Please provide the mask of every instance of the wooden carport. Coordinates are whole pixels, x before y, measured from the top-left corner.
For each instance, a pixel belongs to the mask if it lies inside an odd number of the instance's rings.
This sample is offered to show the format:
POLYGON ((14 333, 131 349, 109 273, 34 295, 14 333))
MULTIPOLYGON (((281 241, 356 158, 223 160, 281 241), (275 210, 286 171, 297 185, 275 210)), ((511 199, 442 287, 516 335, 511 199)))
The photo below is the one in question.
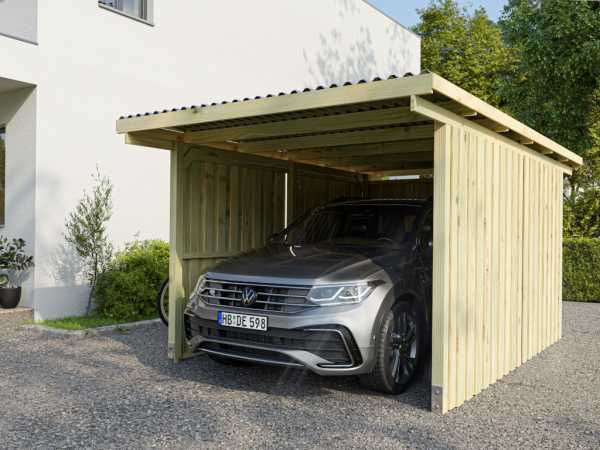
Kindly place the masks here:
POLYGON ((561 334, 562 217, 563 176, 583 162, 577 155, 435 74, 424 74, 288 93, 119 118, 116 128, 130 144, 171 150, 171 298, 169 338, 170 356, 177 361, 188 356, 183 337, 182 313, 186 298, 199 274, 224 259, 262 244, 267 236, 309 208, 340 196, 414 197, 434 195, 434 237, 432 343, 432 409, 443 412, 456 407, 560 338, 561 334), (390 175, 428 175, 419 181, 388 181, 390 175))

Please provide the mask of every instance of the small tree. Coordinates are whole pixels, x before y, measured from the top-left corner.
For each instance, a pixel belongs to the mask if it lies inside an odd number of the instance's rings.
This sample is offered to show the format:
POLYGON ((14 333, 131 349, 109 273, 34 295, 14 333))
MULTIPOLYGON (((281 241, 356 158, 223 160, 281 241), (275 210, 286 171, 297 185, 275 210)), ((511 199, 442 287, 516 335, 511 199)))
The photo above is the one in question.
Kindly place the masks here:
POLYGON ((94 186, 90 194, 85 190, 74 211, 69 214, 65 224, 66 228, 65 237, 66 242, 72 246, 84 263, 85 276, 91 288, 86 309, 86 315, 90 314, 93 293, 99 274, 105 270, 112 256, 113 247, 108 238, 106 225, 112 215, 112 193, 113 187, 109 178, 101 175, 97 168, 96 173, 92 175, 94 186))

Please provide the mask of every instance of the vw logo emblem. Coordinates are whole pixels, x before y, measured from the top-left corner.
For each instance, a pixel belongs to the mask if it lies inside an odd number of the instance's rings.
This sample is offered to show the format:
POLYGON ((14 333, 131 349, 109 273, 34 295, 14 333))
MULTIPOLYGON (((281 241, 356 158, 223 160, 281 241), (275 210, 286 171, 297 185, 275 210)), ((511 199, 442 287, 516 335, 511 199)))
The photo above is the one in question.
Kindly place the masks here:
POLYGON ((242 292, 242 304, 245 306, 250 306, 254 304, 257 298, 257 293, 253 289, 249 287, 245 287, 242 292))

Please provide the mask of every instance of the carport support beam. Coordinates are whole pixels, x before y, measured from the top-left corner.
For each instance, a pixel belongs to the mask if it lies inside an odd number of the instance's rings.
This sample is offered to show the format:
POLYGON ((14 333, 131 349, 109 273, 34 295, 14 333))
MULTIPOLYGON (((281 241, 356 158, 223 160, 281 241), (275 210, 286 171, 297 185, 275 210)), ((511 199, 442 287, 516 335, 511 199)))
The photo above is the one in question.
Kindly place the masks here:
POLYGON ((447 338, 449 306, 449 278, 450 256, 448 235, 450 231, 449 214, 451 200, 450 193, 450 130, 448 126, 439 122, 435 122, 434 135, 434 193, 433 258, 432 315, 431 404, 431 411, 444 414, 448 410, 447 397, 444 392, 444 388, 447 384, 448 376, 448 363, 447 338))
POLYGON ((170 157, 170 247, 169 270, 169 317, 168 340, 168 356, 176 362, 181 361, 184 356, 184 345, 183 332, 184 328, 183 317, 183 310, 185 303, 185 293, 183 283, 183 207, 183 191, 181 171, 183 166, 183 144, 175 142, 170 157))

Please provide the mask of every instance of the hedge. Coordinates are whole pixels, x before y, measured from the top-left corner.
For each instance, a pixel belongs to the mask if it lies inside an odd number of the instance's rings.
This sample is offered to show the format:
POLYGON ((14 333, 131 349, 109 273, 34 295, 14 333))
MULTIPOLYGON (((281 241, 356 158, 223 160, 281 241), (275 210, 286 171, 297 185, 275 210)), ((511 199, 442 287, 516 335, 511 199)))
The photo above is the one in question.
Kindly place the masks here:
POLYGON ((156 240, 138 241, 130 244, 111 261, 106 271, 99 276, 94 293, 96 312, 105 317, 121 320, 137 320, 146 318, 157 313, 155 303, 156 296, 161 284, 168 276, 169 254, 169 245, 165 242, 156 240))
POLYGON ((588 238, 565 238, 563 248, 563 300, 571 301, 592 302, 600 302, 600 239, 588 238))

